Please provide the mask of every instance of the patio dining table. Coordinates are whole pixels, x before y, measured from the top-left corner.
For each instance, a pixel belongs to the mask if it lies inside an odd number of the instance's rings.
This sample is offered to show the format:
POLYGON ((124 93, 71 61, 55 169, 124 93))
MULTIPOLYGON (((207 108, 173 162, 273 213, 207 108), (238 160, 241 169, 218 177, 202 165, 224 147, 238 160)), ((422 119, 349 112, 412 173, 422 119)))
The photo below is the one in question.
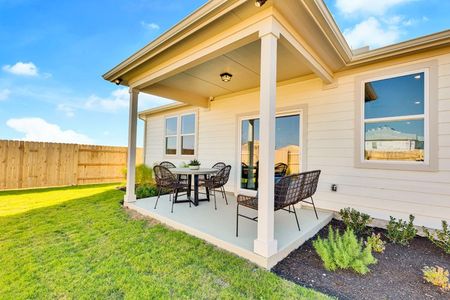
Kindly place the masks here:
MULTIPOLYGON (((206 189, 206 198, 202 199, 199 198, 199 176, 204 175, 205 177, 209 175, 215 174, 220 170, 211 168, 201 168, 197 170, 193 170, 189 168, 171 168, 170 170, 173 174, 178 175, 188 175, 188 187, 187 196, 189 200, 185 201, 191 201, 197 207, 200 201, 209 201, 209 192, 207 187, 206 189), (192 176, 194 180, 194 190, 193 201, 191 196, 192 176)), ((181 200, 176 202, 186 202, 181 200)))

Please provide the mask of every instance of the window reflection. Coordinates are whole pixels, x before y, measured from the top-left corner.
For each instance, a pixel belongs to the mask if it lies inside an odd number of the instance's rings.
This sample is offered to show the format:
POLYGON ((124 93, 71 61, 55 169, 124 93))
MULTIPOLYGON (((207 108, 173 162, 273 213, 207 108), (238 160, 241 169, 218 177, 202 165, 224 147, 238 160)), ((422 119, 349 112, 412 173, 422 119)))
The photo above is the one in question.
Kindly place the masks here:
POLYGON ((365 125, 365 160, 388 160, 411 161, 424 161, 424 131, 423 120, 414 120, 410 121, 403 121, 376 123, 370 123, 365 125))
POLYGON ((424 73, 416 73, 408 75, 369 82, 365 83, 365 101, 364 106, 365 118, 381 118, 414 115, 419 115, 424 113, 424 73))
POLYGON ((394 77, 381 80, 366 82, 364 86, 364 156, 365 160, 406 161, 424 161, 424 154, 425 94, 425 72, 419 72, 402 76, 394 77))
MULTIPOLYGON (((289 116, 276 117, 276 137, 275 160, 275 181, 285 175, 300 172, 300 115, 293 115, 289 116)), ((243 120, 241 126, 241 188, 253 190, 258 190, 259 162, 259 119, 251 119, 249 120, 243 120)))

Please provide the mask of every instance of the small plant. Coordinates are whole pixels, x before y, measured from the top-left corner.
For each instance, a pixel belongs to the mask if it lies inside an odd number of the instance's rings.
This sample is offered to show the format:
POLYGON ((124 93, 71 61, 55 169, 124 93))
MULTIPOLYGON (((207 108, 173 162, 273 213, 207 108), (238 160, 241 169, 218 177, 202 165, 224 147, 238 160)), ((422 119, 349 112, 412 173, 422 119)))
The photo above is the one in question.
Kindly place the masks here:
POLYGON ((148 184, 142 184, 144 185, 139 185, 136 189, 136 198, 140 199, 143 198, 147 198, 157 196, 158 192, 157 193, 157 189, 154 185, 148 184))
POLYGON ((347 207, 349 208, 341 209, 340 211, 340 215, 347 229, 351 229, 357 234, 361 234, 365 233, 369 230, 368 225, 372 220, 372 219, 368 214, 362 213, 352 208, 347 207))
POLYGON ((362 241, 359 241, 351 228, 346 230, 343 235, 340 235, 339 230, 334 231, 330 225, 327 239, 323 239, 319 238, 313 242, 313 247, 321 258, 324 264, 324 266, 327 270, 334 271, 337 269, 351 269, 360 274, 365 274, 369 272, 368 265, 377 263, 377 260, 372 256, 370 244, 364 247, 362 241))
POLYGON ((370 246, 373 251, 379 253, 383 253, 385 249, 386 242, 381 239, 381 234, 377 233, 379 234, 372 233, 372 235, 368 237, 365 243, 366 246, 370 246))
POLYGON ((423 230, 426 235, 430 241, 438 247, 444 250, 445 253, 450 254, 450 231, 447 222, 444 220, 442 220, 442 230, 435 230, 434 234, 430 233, 431 232, 424 227, 423 226, 423 230))
POLYGON ((202 164, 196 159, 192 160, 191 160, 189 164, 189 166, 199 166, 202 164))
POLYGON ((188 168, 189 166, 189 164, 185 162, 181 162, 183 163, 180 163, 179 167, 182 168, 188 168))
POLYGON ((443 268, 438 266, 434 267, 430 267, 426 266, 422 269, 423 274, 423 278, 428 282, 434 285, 439 287, 444 291, 450 290, 449 277, 449 271, 443 268))
POLYGON ((409 222, 404 221, 400 219, 397 221, 395 217, 390 216, 390 220, 387 226, 387 237, 391 242, 406 246, 409 245, 410 241, 414 238, 417 233, 417 229, 414 227, 413 222, 415 218, 412 214, 409 217, 409 222))

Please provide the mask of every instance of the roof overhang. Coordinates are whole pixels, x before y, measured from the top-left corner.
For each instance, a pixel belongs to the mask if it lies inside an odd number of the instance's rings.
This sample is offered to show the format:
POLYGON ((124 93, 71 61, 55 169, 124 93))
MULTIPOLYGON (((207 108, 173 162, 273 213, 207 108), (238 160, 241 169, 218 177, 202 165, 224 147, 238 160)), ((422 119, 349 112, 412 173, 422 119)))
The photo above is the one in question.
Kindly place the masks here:
MULTIPOLYGON (((227 92, 231 93, 237 91, 215 88, 220 82, 204 82, 205 91, 209 85, 213 91, 209 94, 201 93, 191 87, 185 88, 179 84, 185 75, 196 77, 200 69, 213 66, 224 57, 240 64, 247 61, 250 56, 241 61, 235 60, 258 40, 262 30, 273 30, 280 35, 280 47, 294 55, 292 60, 299 61, 325 83, 332 83, 334 73, 407 55, 423 52, 450 45, 450 30, 385 47, 365 52, 352 52, 326 6, 322 0, 269 0, 262 8, 256 8, 250 0, 211 0, 158 38, 103 75, 104 79, 112 82, 119 78, 123 80, 121 84, 151 94, 182 102, 187 105, 208 107, 210 99, 227 92), (229 54, 240 49, 232 58, 229 54)), ((252 78, 252 72, 258 76, 258 69, 245 66, 252 78)), ((308 76, 299 71, 297 78, 308 76)), ((192 82, 193 87, 199 82, 192 82)), ((200 81, 205 78, 196 78, 200 81)))

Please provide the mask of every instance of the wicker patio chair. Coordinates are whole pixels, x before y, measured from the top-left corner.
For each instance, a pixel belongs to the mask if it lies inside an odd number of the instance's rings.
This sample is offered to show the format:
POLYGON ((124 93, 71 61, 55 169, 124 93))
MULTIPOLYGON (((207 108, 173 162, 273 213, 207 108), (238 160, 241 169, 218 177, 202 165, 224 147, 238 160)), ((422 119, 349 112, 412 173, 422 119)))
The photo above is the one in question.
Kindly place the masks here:
POLYGON ((159 164, 159 165, 164 167, 168 169, 175 168, 177 167, 171 162, 167 161, 164 161, 159 164))
MULTIPOLYGON (((321 170, 316 170, 314 171, 305 172, 298 174, 293 174, 282 178, 275 184, 274 199, 274 211, 283 210, 287 211, 290 213, 294 213, 298 229, 301 230, 296 212, 295 205, 300 202, 304 202, 312 205, 317 219, 319 218, 313 200, 313 196, 316 191, 321 170), (306 201, 309 197, 312 201, 306 201)), ((243 195, 238 195, 237 199, 236 222, 236 236, 238 236, 238 225, 239 217, 243 217, 250 220, 257 221, 257 217, 253 218, 239 213, 239 207, 243 206, 251 209, 258 210, 258 195, 255 197, 243 195)))
POLYGON ((214 169, 220 170, 227 166, 224 162, 219 162, 215 163, 212 167, 214 169))
MULTIPOLYGON (((213 169, 220 170, 227 166, 224 162, 216 162, 211 168, 213 169)), ((216 175, 212 175, 208 177, 208 175, 204 175, 199 179, 200 185, 204 185, 204 181, 209 178, 211 178, 216 175)), ((221 192, 223 197, 225 197, 223 188, 222 186, 221 192)))
POLYGON ((284 163, 278 163, 275 165, 274 172, 276 178, 281 178, 285 176, 286 176, 287 171, 288 167, 288 165, 284 163))
MULTIPOLYGON (((171 162, 167 161, 164 161, 159 164, 159 165, 164 167, 168 169, 175 168, 177 167, 171 162)), ((189 179, 187 175, 177 175, 178 179, 184 183, 187 184, 189 183, 189 179)))
POLYGON ((231 169, 231 165, 228 165, 223 168, 215 175, 204 181, 203 185, 208 189, 210 193, 213 192, 215 209, 217 210, 216 197, 216 190, 219 189, 222 195, 225 200, 227 205, 228 205, 227 197, 224 189, 224 185, 228 182, 231 169))
MULTIPOLYGON (((155 176, 155 180, 158 188, 158 194, 154 209, 156 209, 161 193, 162 189, 170 190, 169 198, 172 202, 171 211, 173 214, 173 207, 175 203, 180 203, 176 201, 180 192, 187 192, 189 186, 185 183, 177 179, 177 178, 168 168, 158 165, 153 168, 155 176)), ((191 202, 189 199, 189 205, 191 208, 191 202)))

